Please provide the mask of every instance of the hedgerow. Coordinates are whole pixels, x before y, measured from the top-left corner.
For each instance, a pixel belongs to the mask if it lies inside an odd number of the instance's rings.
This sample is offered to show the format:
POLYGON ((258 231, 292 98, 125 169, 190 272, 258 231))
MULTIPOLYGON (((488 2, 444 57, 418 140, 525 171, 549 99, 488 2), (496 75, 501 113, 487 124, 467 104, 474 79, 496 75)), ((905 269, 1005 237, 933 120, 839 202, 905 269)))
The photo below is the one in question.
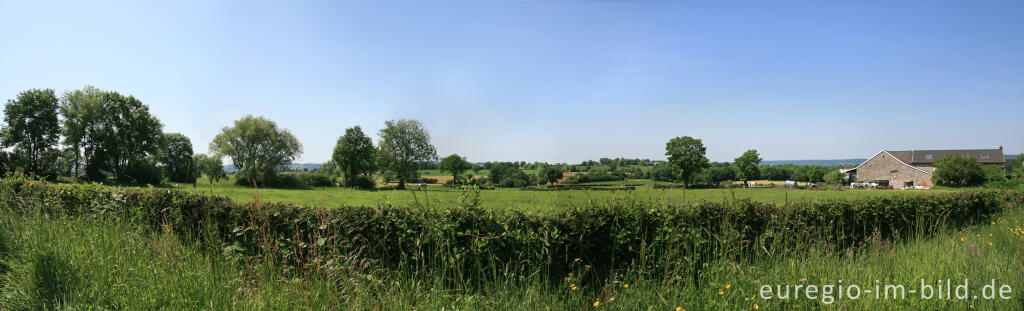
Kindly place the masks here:
POLYGON ((641 199, 616 199, 544 213, 480 209, 479 197, 468 191, 458 207, 434 208, 383 205, 329 209, 270 203, 235 204, 226 198, 162 189, 119 188, 98 185, 58 184, 19 178, 0 179, 0 207, 24 213, 33 212, 58 215, 119 217, 184 234, 214 234, 225 253, 236 252, 248 258, 279 261, 297 269, 375 269, 405 273, 441 275, 452 282, 483 281, 541 272, 556 278, 564 276, 576 258, 581 258, 602 276, 630 266, 656 277, 667 271, 684 271, 698 279, 705 263, 721 258, 740 259, 796 253, 813 246, 840 251, 856 247, 871 238, 898 239, 910 234, 925 234, 987 220, 995 213, 1024 202, 1024 191, 973 190, 912 196, 806 202, 792 202, 782 205, 745 200, 669 205, 641 199))

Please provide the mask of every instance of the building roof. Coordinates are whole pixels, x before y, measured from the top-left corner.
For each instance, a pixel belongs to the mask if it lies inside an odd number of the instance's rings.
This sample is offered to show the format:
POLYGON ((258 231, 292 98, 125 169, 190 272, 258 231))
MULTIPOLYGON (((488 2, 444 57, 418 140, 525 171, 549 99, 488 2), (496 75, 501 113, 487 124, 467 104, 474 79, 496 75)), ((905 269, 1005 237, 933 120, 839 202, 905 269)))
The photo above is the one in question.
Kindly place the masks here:
POLYGON ((958 156, 967 156, 975 159, 982 163, 1000 164, 1005 163, 1005 158, 1002 149, 964 149, 942 150, 914 150, 892 151, 886 151, 901 161, 905 163, 913 165, 918 164, 932 164, 940 158, 947 155, 958 156))
POLYGON ((885 150, 881 150, 880 152, 873 156, 867 159, 867 160, 856 167, 841 171, 844 173, 851 171, 857 171, 860 167, 874 159, 880 155, 886 154, 892 157, 902 164, 906 166, 919 171, 925 174, 929 175, 933 175, 933 173, 916 166, 909 164, 901 159, 896 155, 889 151, 885 150))

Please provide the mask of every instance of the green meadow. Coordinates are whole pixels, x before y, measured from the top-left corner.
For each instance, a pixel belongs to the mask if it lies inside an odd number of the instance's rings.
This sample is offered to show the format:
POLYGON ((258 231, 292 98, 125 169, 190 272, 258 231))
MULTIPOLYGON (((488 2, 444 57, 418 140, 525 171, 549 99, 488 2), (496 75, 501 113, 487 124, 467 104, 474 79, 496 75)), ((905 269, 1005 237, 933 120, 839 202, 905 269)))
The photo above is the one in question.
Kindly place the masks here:
MULTIPOLYGON (((866 189, 852 190, 817 190, 774 188, 677 189, 654 189, 650 180, 631 180, 624 182, 599 182, 591 185, 636 185, 636 190, 577 190, 537 191, 512 188, 501 188, 479 191, 483 207, 494 209, 513 209, 535 211, 547 211, 585 205, 593 201, 602 201, 619 198, 650 199, 665 204, 680 204, 704 200, 719 202, 726 200, 747 199, 762 202, 781 204, 791 201, 809 201, 831 199, 846 199, 938 193, 949 190, 919 191, 903 191, 866 189)), ((175 189, 208 195, 225 196, 238 203, 253 202, 257 196, 263 201, 286 203, 308 206, 333 208, 349 206, 369 206, 385 204, 400 205, 420 205, 426 207, 442 207, 457 206, 465 191, 433 184, 419 190, 415 187, 405 190, 382 190, 370 191, 336 187, 304 189, 257 189, 235 185, 233 178, 212 184, 202 177, 194 188, 192 184, 174 184, 175 189)))

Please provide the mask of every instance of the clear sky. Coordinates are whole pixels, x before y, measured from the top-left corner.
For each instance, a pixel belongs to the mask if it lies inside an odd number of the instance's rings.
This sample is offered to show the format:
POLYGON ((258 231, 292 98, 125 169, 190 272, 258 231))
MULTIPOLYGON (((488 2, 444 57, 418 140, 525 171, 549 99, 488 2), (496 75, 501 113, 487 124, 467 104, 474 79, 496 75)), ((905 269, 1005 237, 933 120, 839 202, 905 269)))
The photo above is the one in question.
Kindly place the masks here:
POLYGON ((473 161, 504 160, 570 162, 607 157, 664 159, 664 144, 672 137, 688 135, 703 139, 712 161, 731 161, 747 149, 758 149, 766 160, 864 158, 884 149, 994 148, 1004 144, 1008 153, 1024 152, 1024 1, 851 1, 847 3, 760 1, 494 1, 319 2, 295 1, 81 1, 67 2, 0 0, 0 99, 7 100, 26 88, 52 88, 60 92, 89 85, 133 95, 146 102, 168 131, 189 135, 199 153, 222 128, 246 114, 264 115, 293 132, 305 147, 299 162, 324 162, 344 129, 358 124, 374 138, 386 119, 420 119, 430 131, 441 157, 456 152, 473 161))

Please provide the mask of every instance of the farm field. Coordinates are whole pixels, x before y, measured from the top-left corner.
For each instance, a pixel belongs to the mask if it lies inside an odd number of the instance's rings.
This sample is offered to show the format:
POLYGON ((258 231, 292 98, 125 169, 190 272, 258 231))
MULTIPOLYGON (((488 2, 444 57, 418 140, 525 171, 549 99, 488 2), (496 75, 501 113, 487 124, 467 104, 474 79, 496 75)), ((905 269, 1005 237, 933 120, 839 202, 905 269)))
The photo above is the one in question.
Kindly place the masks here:
MULTIPOLYGON (((638 179, 622 182, 601 182, 588 185, 643 185, 634 190, 581 190, 533 191, 509 188, 498 188, 494 190, 480 190, 480 196, 484 207, 494 209, 514 209, 542 212, 586 204, 590 201, 601 201, 617 198, 627 198, 649 200, 662 204, 679 204, 703 200, 720 202, 726 200, 743 199, 780 204, 790 201, 799 201, 907 195, 944 192, 948 190, 908 191, 884 190, 828 190, 824 191, 777 188, 760 189, 750 188, 715 189, 654 189, 638 179)), ((457 206, 465 191, 435 185, 431 185, 422 190, 384 190, 372 191, 333 187, 310 189, 258 189, 261 201, 287 203, 308 206, 335 208, 345 206, 368 206, 384 204, 403 205, 417 204, 436 207, 457 206)), ((224 180, 212 185, 205 179, 200 179, 195 188, 190 184, 174 184, 176 189, 202 194, 224 196, 238 203, 253 202, 256 191, 250 187, 236 186, 233 180, 224 180)))

